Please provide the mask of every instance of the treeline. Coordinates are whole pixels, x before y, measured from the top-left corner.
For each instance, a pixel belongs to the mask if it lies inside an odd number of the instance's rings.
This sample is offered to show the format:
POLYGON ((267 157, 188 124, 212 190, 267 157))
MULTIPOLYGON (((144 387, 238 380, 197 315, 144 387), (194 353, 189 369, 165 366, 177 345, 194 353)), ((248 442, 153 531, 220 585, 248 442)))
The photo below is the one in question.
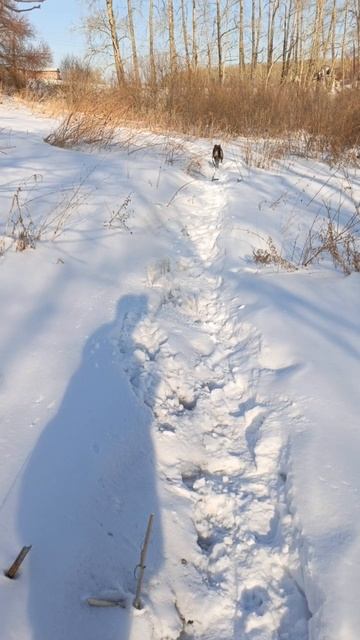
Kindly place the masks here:
POLYGON ((91 0, 88 4, 91 12, 84 25, 88 46, 89 64, 82 65, 68 59, 64 67, 67 107, 72 111, 93 116, 100 112, 113 122, 133 121, 147 126, 197 135, 213 136, 236 135, 288 138, 290 152, 292 144, 306 154, 319 153, 330 158, 339 158, 344 151, 351 149, 357 154, 360 141, 360 89, 358 85, 360 44, 360 0, 250 0, 182 0, 150 1, 140 4, 135 0, 120 3, 113 0, 91 0), (95 61, 104 69, 114 68, 113 85, 99 82, 92 70, 95 61))
MULTIPOLYGON (((87 61, 67 57, 62 64, 63 83, 51 93, 55 108, 65 109, 72 127, 78 123, 77 113, 86 120, 86 134, 92 126, 100 126, 102 131, 108 131, 108 125, 140 123, 153 128, 207 136, 241 135, 285 138, 305 153, 319 152, 336 159, 347 149, 359 157, 360 131, 360 0, 229 0, 125 0, 87 0, 89 14, 83 24, 88 46, 87 61)), ((47 45, 33 45, 33 33, 26 13, 45 1, 0 0, 0 68, 15 71, 39 68, 49 63, 51 57, 47 45)), ((36 99, 49 97, 51 92, 40 87, 36 99)))
POLYGON ((132 0, 120 2, 113 0, 88 0, 90 14, 84 25, 90 56, 107 62, 111 56, 119 86, 127 81, 156 84, 165 74, 176 74, 180 70, 195 73, 202 69, 222 84, 229 73, 236 71, 238 78, 260 78, 268 82, 274 79, 281 82, 292 81, 307 85, 319 74, 320 79, 325 73, 343 81, 357 80, 360 70, 360 0, 249 0, 174 0, 139 2, 132 0))

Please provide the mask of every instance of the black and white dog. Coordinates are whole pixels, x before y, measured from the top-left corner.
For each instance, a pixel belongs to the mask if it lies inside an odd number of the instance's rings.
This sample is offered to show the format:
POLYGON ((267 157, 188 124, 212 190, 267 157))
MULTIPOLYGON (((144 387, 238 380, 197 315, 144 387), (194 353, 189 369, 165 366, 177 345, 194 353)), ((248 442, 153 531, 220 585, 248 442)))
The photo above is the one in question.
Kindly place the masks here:
POLYGON ((222 148, 220 144, 215 144, 213 148, 212 154, 212 158, 214 166, 218 169, 219 166, 220 161, 222 164, 223 160, 223 156, 224 157, 222 148))

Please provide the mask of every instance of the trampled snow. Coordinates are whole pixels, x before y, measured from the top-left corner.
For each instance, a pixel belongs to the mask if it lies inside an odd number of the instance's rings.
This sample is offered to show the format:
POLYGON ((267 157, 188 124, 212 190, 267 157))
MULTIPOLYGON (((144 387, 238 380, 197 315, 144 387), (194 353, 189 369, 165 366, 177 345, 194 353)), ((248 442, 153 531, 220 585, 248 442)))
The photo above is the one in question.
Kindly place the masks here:
POLYGON ((268 169, 249 169, 244 163, 244 141, 224 143, 225 161, 215 176, 210 161, 212 142, 121 130, 115 144, 106 151, 57 149, 42 141, 57 123, 9 100, 0 105, 1 226, 0 289, 1 311, 0 338, 0 564, 6 570, 23 545, 33 545, 15 581, 0 576, 1 638, 14 640, 357 640, 360 624, 358 579, 360 566, 360 432, 359 427, 360 275, 345 275, 327 260, 294 271, 255 264, 252 250, 265 247, 268 235, 288 259, 298 259, 312 221, 332 207, 348 218, 360 196, 357 170, 336 169, 310 160, 290 158, 268 169), (142 546, 149 514, 155 515, 145 571, 141 611, 132 608, 142 546), (36 246, 19 252, 9 239, 20 212, 36 246), (89 607, 87 598, 125 600, 127 607, 89 607))

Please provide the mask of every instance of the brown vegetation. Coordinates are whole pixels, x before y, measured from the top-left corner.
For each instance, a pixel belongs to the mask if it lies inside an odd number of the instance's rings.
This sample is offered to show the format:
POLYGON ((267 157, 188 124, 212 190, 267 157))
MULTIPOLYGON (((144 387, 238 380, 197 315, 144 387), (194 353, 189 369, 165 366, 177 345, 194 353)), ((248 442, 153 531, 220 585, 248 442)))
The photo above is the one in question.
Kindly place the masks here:
POLYGON ((269 156, 269 163, 262 159, 259 165, 253 157, 253 151, 249 146, 248 163, 266 168, 272 161, 289 153, 298 153, 308 156, 320 155, 334 162, 339 160, 344 152, 352 152, 352 160, 359 154, 360 136, 360 87, 349 88, 334 94, 319 86, 312 88, 290 84, 263 83, 231 78, 221 85, 200 73, 194 74, 179 73, 174 77, 166 78, 156 86, 141 86, 128 83, 121 87, 112 87, 93 82, 86 77, 80 76, 63 85, 56 106, 71 114, 67 125, 75 126, 74 114, 81 114, 77 121, 85 131, 85 120, 97 127, 103 126, 107 136, 110 126, 127 124, 146 126, 155 130, 170 130, 185 134, 209 137, 244 136, 264 139, 262 157, 269 156))
POLYGON ((340 269, 346 274, 360 271, 360 204, 353 199, 351 181, 345 170, 344 175, 346 182, 346 191, 350 196, 353 206, 353 212, 345 216, 340 203, 335 211, 328 204, 324 203, 324 208, 326 212, 326 217, 321 212, 314 218, 307 231, 301 250, 295 251, 297 240, 291 250, 291 255, 283 255, 283 249, 279 250, 270 236, 266 239, 257 234, 264 247, 253 249, 252 255, 255 262, 261 265, 274 265, 287 270, 295 270, 301 267, 308 267, 317 263, 322 259, 330 259, 336 267, 340 269))
POLYGON ((94 109, 88 109, 85 113, 81 113, 70 112, 56 130, 48 135, 45 139, 49 144, 63 148, 70 148, 84 144, 91 144, 99 147, 104 148, 110 144, 113 138, 114 132, 114 127, 111 123, 109 114, 105 115, 97 113, 94 109))
MULTIPOLYGON (((285 150, 284 140, 290 137, 290 148, 306 153, 322 153, 337 159, 343 152, 358 145, 360 120, 359 107, 360 53, 360 0, 316 0, 308 4, 297 0, 252 0, 246 3, 242 0, 215 0, 211 3, 200 0, 166 0, 154 8, 154 1, 149 2, 146 16, 148 24, 148 39, 144 39, 143 15, 136 0, 129 0, 121 5, 113 0, 102 2, 89 0, 90 13, 83 26, 87 38, 89 55, 107 68, 111 65, 114 71, 114 87, 94 87, 77 98, 75 91, 67 86, 65 100, 71 99, 70 109, 86 113, 88 104, 97 104, 98 113, 110 113, 115 123, 140 123, 149 127, 207 136, 255 136, 265 138, 282 138, 282 154, 285 150)), ((274 147, 266 150, 266 154, 276 157, 274 147)))

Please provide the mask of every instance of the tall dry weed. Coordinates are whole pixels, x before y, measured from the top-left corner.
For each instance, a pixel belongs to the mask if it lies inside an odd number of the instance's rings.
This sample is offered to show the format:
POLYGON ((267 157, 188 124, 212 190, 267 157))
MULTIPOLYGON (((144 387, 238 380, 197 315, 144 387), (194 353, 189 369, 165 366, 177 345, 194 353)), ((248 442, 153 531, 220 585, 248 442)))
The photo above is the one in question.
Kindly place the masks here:
MULTIPOLYGON (((213 137, 240 136, 287 140, 294 151, 307 155, 321 155, 333 161, 338 161, 344 153, 350 154, 353 160, 360 160, 360 87, 346 88, 334 94, 316 83, 306 87, 290 82, 282 84, 248 79, 241 81, 232 74, 221 87, 215 79, 203 72, 195 74, 180 73, 172 77, 163 75, 156 86, 128 83, 120 88, 98 83, 74 83, 65 85, 58 97, 58 110, 65 109, 71 116, 72 123, 76 121, 75 114, 82 114, 87 117, 81 122, 80 130, 85 124, 85 119, 93 127, 99 117, 110 126, 122 125, 147 127, 159 131, 171 131, 198 136, 213 137)), ((54 111, 57 98, 52 98, 51 104, 54 111)))

